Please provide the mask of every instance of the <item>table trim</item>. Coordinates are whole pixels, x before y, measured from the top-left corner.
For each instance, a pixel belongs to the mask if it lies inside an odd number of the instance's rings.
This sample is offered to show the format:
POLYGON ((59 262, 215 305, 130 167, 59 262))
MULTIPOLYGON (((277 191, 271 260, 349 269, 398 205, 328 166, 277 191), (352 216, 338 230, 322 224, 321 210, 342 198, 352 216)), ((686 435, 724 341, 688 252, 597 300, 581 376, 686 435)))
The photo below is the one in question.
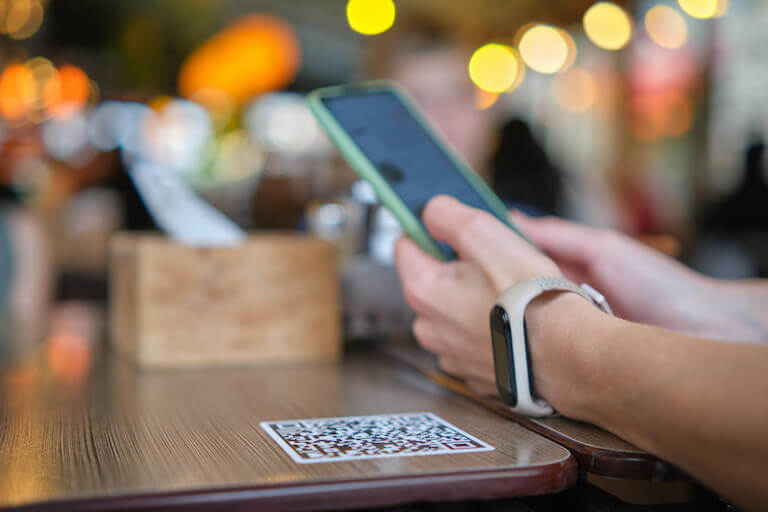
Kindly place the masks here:
POLYGON ((571 454, 556 463, 488 471, 481 470, 340 481, 330 481, 303 485, 291 484, 255 487, 248 486, 213 489, 195 489, 172 492, 146 493, 59 500, 17 506, 3 510, 56 512, 60 511, 89 512, 98 510, 117 511, 140 509, 144 511, 197 510, 226 505, 227 511, 251 510, 257 506, 259 511, 339 509, 393 505, 424 501, 450 501, 528 496, 559 492, 573 485, 577 478, 577 462, 571 454))

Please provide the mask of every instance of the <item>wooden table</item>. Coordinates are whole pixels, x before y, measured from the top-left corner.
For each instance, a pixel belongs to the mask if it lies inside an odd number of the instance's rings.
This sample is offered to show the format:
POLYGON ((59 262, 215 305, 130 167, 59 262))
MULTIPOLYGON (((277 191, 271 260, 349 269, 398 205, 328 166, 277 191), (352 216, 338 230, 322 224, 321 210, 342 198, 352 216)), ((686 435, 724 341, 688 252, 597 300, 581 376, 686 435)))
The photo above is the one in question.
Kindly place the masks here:
POLYGON ((562 417, 537 419, 517 415, 499 399, 479 395, 473 392, 460 381, 447 375, 440 371, 435 356, 413 345, 395 345, 382 348, 382 352, 396 361, 418 371, 430 380, 465 397, 486 408, 508 418, 570 449, 576 458, 580 471, 601 477, 635 480, 662 481, 688 480, 689 478, 676 468, 647 452, 596 426, 562 417))
POLYGON ((568 450, 423 378, 420 374, 374 353, 352 353, 339 365, 153 373, 141 373, 126 362, 74 338, 65 338, 51 339, 40 348, 4 352, 0 374, 0 509, 19 508, 55 510, 137 509, 148 510, 250 509, 331 509, 381 505, 428 500, 454 500, 553 493, 569 486, 576 480, 576 463, 568 450), (260 421, 337 416, 429 411, 495 447, 493 451, 304 464, 295 463, 259 426, 260 421))

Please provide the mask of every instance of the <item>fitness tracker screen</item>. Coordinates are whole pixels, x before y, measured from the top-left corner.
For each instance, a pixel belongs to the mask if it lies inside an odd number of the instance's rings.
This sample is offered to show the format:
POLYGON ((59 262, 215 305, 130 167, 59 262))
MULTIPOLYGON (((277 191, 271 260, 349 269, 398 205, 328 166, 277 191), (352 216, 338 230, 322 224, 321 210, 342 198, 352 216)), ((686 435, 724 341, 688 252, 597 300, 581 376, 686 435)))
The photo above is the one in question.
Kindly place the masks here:
POLYGON ((492 310, 490 318, 493 351, 495 372, 496 381, 498 390, 504 402, 511 406, 517 405, 517 400, 516 383, 513 377, 514 365, 512 356, 509 352, 511 348, 510 330, 508 317, 506 311, 499 306, 495 306, 492 310))

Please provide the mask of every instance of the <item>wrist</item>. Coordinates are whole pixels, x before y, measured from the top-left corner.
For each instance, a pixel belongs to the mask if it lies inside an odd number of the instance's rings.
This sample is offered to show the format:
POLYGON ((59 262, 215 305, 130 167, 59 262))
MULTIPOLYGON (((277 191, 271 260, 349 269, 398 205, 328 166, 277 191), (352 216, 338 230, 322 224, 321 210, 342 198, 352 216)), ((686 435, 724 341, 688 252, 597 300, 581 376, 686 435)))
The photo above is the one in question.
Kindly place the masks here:
POLYGON ((595 407, 599 402, 597 393, 600 388, 600 333, 609 327, 614 318, 604 313, 584 298, 569 292, 546 293, 532 301, 526 312, 526 327, 530 362, 534 380, 533 384, 536 394, 546 399, 557 410, 567 416, 587 421, 594 421, 599 414, 595 407))

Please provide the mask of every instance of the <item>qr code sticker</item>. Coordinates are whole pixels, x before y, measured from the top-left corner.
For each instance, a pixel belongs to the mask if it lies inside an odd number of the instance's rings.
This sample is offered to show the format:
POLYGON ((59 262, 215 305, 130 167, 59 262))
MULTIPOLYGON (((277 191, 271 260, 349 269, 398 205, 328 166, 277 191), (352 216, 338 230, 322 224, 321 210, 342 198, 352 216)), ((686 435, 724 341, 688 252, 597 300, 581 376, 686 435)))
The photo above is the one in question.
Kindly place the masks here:
POLYGON ((268 434, 296 463, 308 463, 342 461, 361 459, 474 452, 495 450, 492 446, 474 437, 432 413, 395 414, 308 419, 262 422, 261 426, 268 434))

